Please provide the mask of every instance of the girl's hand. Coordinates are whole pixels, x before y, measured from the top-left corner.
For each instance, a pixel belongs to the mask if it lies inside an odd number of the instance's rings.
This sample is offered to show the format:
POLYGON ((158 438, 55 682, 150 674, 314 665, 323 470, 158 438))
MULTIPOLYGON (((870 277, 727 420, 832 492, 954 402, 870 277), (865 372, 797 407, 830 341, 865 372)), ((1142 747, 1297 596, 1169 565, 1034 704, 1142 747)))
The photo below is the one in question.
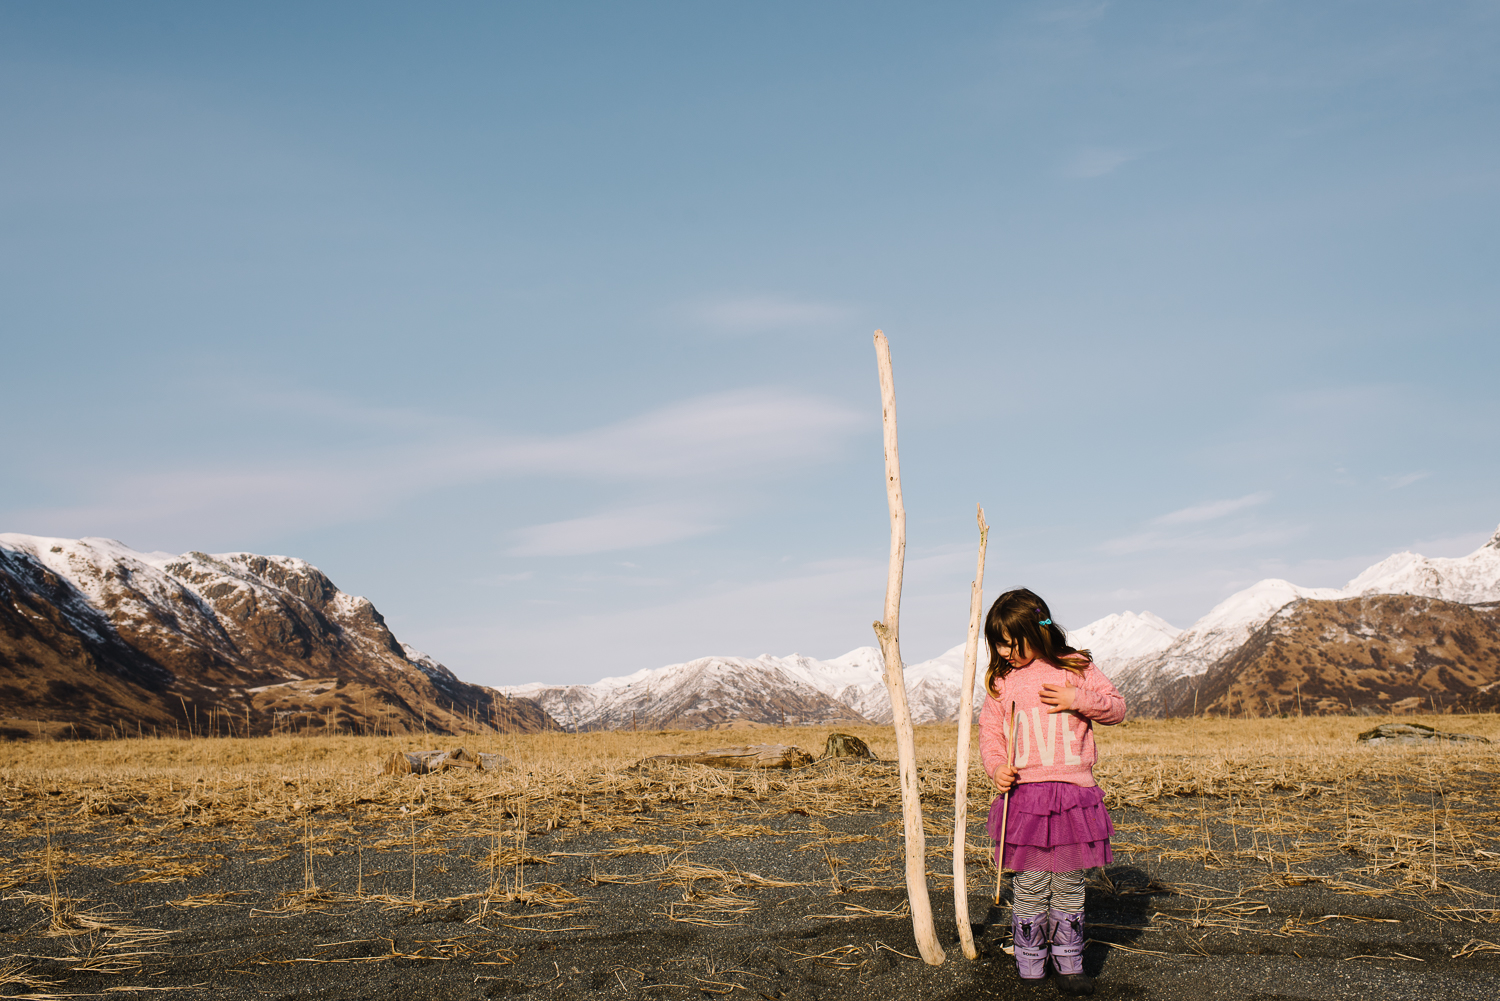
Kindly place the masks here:
POLYGON ((1074 706, 1078 689, 1070 681, 1064 685, 1054 684, 1043 684, 1040 694, 1041 701, 1053 708, 1048 709, 1048 714, 1054 714, 1071 711, 1074 706))
POLYGON ((1018 771, 1006 763, 1002 762, 996 766, 995 772, 992 774, 992 778, 1002 793, 1008 791, 1017 783, 1018 771))

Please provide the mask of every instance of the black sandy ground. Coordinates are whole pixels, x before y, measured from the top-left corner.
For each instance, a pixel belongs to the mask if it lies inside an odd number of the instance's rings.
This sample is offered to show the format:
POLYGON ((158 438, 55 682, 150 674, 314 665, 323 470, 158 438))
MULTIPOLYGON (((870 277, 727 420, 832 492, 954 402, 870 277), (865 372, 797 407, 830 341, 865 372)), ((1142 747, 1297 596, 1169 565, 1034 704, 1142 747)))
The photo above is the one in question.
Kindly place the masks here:
MULTIPOLYGON (((519 845, 486 837, 429 842, 420 817, 326 837, 334 818, 317 814, 302 824, 208 828, 108 817, 90 833, 29 838, 5 847, 9 857, 29 860, 0 903, 3 997, 364 998, 468 999, 531 995, 540 998, 997 998, 1055 996, 1055 985, 1022 986, 1006 953, 1008 912, 992 906, 993 877, 980 824, 971 833, 970 915, 982 957, 967 961, 957 945, 945 835, 931 837, 932 905, 948 960, 936 968, 918 960, 905 905, 899 814, 882 812, 822 819, 756 808, 731 827, 668 814, 643 815, 614 830, 536 832, 519 845), (109 853, 128 843, 186 860, 154 872, 136 862, 111 867, 109 853)), ((1117 809, 1120 851, 1089 888, 1087 971, 1099 978, 1098 998, 1494 998, 1500 990, 1500 928, 1500 874, 1491 866, 1437 871, 1438 890, 1420 865, 1349 849, 1284 868, 1299 847, 1286 838, 1229 848, 1249 831, 1223 822, 1223 805, 1184 799, 1179 818, 1117 809)), ((1493 814, 1493 796, 1470 807, 1493 814)))

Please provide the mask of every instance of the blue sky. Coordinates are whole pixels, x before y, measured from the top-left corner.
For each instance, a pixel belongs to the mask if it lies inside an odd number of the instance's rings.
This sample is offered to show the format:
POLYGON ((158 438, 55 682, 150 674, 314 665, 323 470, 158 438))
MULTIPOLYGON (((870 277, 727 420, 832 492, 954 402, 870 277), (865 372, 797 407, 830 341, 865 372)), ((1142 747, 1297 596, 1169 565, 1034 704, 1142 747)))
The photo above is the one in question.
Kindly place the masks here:
POLYGON ((532 4, 46 2, 0 6, 0 360, 6 412, 0 531, 115 538, 142 550, 285 553, 306 558, 381 609, 397 634, 478 682, 586 681, 708 654, 839 653, 874 641, 888 546, 872 329, 887 331, 895 360, 909 529, 903 651, 914 662, 963 640, 978 501, 993 524, 987 593, 1022 583, 1045 593, 1065 626, 1146 608, 1181 626, 1262 576, 1335 586, 1393 550, 1462 555, 1500 523, 1497 250, 1500 222, 1500 5, 1489 3, 532 4))

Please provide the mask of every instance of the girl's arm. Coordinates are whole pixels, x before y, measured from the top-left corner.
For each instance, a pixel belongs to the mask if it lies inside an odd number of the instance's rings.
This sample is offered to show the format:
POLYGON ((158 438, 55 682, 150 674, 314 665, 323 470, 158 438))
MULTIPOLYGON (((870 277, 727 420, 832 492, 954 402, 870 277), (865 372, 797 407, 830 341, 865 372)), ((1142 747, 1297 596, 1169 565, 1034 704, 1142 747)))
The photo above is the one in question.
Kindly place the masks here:
POLYGON ((1072 709, 1083 717, 1105 725, 1117 724, 1124 719, 1126 712, 1125 700, 1112 683, 1095 664, 1091 664, 1082 679, 1074 699, 1072 709))
POLYGON ((997 776, 997 768, 1007 772, 1009 757, 1006 730, 1006 712, 1000 701, 992 695, 987 695, 981 709, 979 724, 979 742, 981 762, 986 773, 998 784, 1007 789, 1011 783, 1003 782, 997 776))

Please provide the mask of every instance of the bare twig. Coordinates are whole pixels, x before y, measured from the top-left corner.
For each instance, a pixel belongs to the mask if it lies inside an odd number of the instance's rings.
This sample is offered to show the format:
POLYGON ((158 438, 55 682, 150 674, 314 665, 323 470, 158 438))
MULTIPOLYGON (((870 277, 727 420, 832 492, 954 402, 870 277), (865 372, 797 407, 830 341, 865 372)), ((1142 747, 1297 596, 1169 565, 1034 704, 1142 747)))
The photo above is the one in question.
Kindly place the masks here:
POLYGON ((972 703, 977 664, 988 527, 982 506, 976 509, 980 537, 975 578, 971 585, 971 606, 958 713, 955 784, 955 816, 953 842, 953 875, 955 918, 962 950, 969 960, 977 959, 978 955, 969 918, 966 871, 966 845, 968 798, 968 780, 972 723, 972 703))

